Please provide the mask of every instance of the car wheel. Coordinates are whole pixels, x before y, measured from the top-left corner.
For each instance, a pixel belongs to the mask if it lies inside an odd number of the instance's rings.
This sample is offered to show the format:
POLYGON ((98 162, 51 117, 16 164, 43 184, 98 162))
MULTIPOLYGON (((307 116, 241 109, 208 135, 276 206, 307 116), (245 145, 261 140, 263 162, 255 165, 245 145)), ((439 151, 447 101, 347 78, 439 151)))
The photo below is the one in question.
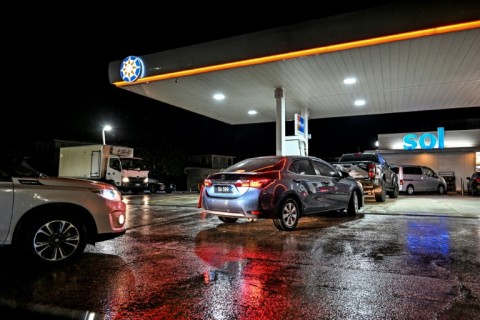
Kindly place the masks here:
POLYGON ((300 209, 298 203, 292 198, 286 198, 282 203, 280 207, 278 212, 279 218, 274 220, 274 224, 276 228, 282 231, 291 231, 295 229, 298 223, 300 216, 300 209))
POLYGON ((406 189, 406 193, 409 195, 413 195, 414 193, 414 189, 413 185, 408 185, 406 189))
POLYGON ((150 185, 149 187, 150 193, 156 193, 157 191, 157 187, 154 185, 150 185))
POLYGON ((386 200, 386 196, 385 183, 382 179, 381 184, 381 191, 375 193, 375 198, 376 202, 385 202, 386 200))
POLYGON ((239 218, 235 218, 227 217, 219 216, 218 219, 225 223, 235 223, 238 219, 239 218))
POLYGON ((444 194, 445 192, 445 187, 443 185, 439 185, 437 189, 438 194, 444 194))
POLYGON ((58 214, 53 214, 37 221, 28 228, 26 232, 23 244, 23 248, 27 253, 29 257, 38 262, 45 264, 55 265, 70 261, 75 259, 83 253, 87 243, 86 226, 75 218, 58 214))
POLYGON ((478 194, 477 189, 478 191, 477 186, 477 184, 473 183, 472 182, 471 189, 471 194, 472 196, 476 196, 478 194))
POLYGON ((395 182, 393 189, 394 190, 390 192, 389 195, 390 198, 398 198, 399 194, 399 188, 398 183, 395 182))
POLYGON ((358 195, 356 191, 354 191, 351 196, 349 202, 347 210, 347 215, 350 216, 355 216, 358 214, 359 210, 359 202, 358 195))

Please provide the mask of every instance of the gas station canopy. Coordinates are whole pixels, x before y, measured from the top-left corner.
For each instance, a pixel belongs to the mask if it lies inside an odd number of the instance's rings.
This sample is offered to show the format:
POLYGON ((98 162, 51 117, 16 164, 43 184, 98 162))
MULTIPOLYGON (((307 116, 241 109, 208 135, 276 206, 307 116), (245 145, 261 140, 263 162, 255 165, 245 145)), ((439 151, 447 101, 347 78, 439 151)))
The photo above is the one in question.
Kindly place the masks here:
POLYGON ((284 89, 285 119, 293 120, 294 115, 306 112, 311 119, 476 107, 480 106, 480 1, 434 1, 428 2, 409 2, 386 5, 243 35, 141 56, 133 56, 109 63, 109 81, 119 88, 230 124, 277 122, 278 103, 275 99, 276 89, 284 89), (214 100, 215 94, 223 94, 224 100, 214 100))

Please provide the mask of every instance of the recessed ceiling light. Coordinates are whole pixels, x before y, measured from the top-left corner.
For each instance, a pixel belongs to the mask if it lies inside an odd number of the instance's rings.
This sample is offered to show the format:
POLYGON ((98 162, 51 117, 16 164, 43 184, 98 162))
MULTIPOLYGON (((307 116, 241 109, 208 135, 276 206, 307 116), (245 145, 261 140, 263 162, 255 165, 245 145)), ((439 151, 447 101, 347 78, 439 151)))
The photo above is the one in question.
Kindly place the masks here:
POLYGON ((256 115, 257 113, 257 111, 255 110, 249 110, 248 113, 250 115, 256 115))
POLYGON ((346 78, 343 80, 344 84, 351 85, 351 84, 355 84, 357 81, 357 79, 353 77, 349 77, 351 78, 346 78))
POLYGON ((220 93, 216 93, 218 94, 214 94, 213 97, 214 99, 218 101, 223 100, 225 99, 225 95, 220 93))
POLYGON ((354 102, 355 106, 362 106, 366 104, 366 101, 362 99, 358 99, 360 100, 357 100, 354 102))

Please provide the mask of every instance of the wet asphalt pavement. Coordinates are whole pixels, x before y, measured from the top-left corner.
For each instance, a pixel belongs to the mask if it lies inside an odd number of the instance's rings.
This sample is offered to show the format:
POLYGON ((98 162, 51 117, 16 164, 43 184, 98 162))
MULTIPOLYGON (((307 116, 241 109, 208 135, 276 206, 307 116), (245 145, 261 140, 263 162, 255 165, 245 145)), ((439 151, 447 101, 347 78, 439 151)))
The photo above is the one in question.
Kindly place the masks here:
POLYGON ((0 252, 0 319, 180 319, 443 319, 480 319, 480 198, 460 195, 439 195, 401 196, 380 204, 368 199, 360 215, 354 218, 332 213, 302 218, 296 230, 289 232, 278 231, 270 220, 224 224, 215 217, 202 215, 197 207, 198 193, 125 195, 129 213, 128 230, 125 236, 90 246, 79 261, 61 268, 43 269, 17 261, 15 255, 3 248, 0 252))

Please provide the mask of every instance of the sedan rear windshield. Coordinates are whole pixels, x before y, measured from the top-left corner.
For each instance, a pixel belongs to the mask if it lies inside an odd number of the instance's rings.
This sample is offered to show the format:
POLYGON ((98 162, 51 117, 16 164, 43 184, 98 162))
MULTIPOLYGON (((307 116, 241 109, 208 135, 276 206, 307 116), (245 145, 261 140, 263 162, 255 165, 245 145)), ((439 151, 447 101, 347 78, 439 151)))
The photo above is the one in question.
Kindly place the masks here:
POLYGON ((254 159, 247 159, 239 162, 221 172, 264 172, 280 170, 284 167, 285 159, 281 158, 258 158, 254 159))

